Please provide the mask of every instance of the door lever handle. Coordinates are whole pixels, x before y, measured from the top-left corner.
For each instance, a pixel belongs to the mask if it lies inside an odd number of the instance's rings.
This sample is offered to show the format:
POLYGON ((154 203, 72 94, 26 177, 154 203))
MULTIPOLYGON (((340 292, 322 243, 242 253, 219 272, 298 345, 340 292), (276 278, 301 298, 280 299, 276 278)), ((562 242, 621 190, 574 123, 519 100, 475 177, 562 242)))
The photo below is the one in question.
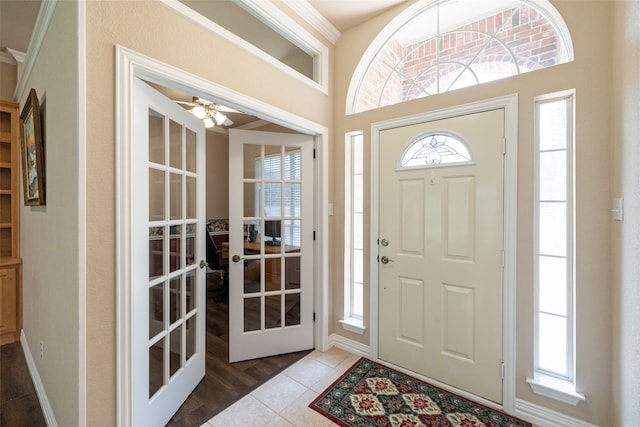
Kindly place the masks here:
POLYGON ((199 267, 202 269, 206 267, 209 267, 208 263, 205 260, 201 260, 199 264, 199 267))
POLYGON ((390 262, 394 262, 391 258, 390 260, 387 256, 383 256, 380 258, 380 262, 382 262, 384 264, 388 264, 390 262))
POLYGON ((238 254, 232 256, 232 261, 235 263, 237 263, 242 260, 242 256, 241 258, 238 254))

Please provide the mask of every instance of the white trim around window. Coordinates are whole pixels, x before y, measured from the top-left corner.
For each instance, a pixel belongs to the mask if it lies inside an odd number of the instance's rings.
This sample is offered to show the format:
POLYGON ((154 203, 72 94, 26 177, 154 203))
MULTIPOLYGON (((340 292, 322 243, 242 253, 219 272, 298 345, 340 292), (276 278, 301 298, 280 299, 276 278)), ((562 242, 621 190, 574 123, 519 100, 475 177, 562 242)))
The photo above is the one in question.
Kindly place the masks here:
POLYGON ((365 333, 364 320, 364 193, 363 189, 364 181, 363 168, 364 170, 363 142, 364 138, 362 132, 354 132, 345 134, 345 236, 344 259, 344 316, 339 322, 345 330, 360 334, 365 333))
POLYGON ((329 48, 313 36, 295 21, 276 6, 268 2, 259 2, 252 0, 236 0, 240 6, 252 12, 275 31, 290 41, 308 54, 314 57, 314 76, 313 80, 292 68, 233 33, 195 11, 177 0, 155 0, 191 20, 195 23, 225 39, 282 71, 291 77, 323 93, 328 95, 329 75, 329 48))
POLYGON ((576 390, 575 356, 575 212, 574 208, 575 194, 574 164, 575 126, 575 90, 570 90, 535 97, 535 186, 534 311, 534 376, 526 379, 534 393, 574 405, 586 398, 576 390))

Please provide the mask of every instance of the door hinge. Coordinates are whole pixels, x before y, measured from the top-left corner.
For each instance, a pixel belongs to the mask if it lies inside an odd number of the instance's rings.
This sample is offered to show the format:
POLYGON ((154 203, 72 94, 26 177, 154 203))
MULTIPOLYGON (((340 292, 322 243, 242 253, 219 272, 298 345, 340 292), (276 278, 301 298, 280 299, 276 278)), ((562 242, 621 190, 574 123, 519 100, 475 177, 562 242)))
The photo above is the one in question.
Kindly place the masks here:
POLYGON ((316 320, 316 314, 317 313, 313 312, 313 322, 317 321, 316 320))
POLYGON ((316 233, 317 232, 313 231, 313 239, 315 242, 316 238, 316 233))
POLYGON ((504 380, 505 376, 505 366, 504 362, 501 362, 501 379, 504 380))
POLYGON ((316 149, 313 149, 313 159, 317 158, 316 157, 316 149))

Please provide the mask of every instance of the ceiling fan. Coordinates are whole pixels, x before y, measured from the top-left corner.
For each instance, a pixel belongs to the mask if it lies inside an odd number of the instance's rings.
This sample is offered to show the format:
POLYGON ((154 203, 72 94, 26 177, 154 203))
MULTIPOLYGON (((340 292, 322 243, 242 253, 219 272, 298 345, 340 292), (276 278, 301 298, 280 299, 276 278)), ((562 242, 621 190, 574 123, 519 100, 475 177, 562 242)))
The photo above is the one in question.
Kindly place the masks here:
POLYGON ((241 113, 240 111, 211 102, 194 96, 192 102, 174 100, 174 102, 185 105, 190 106, 189 112, 190 112, 199 119, 203 120, 206 128, 211 128, 216 125, 221 126, 231 126, 234 122, 227 117, 223 112, 230 113, 241 113))

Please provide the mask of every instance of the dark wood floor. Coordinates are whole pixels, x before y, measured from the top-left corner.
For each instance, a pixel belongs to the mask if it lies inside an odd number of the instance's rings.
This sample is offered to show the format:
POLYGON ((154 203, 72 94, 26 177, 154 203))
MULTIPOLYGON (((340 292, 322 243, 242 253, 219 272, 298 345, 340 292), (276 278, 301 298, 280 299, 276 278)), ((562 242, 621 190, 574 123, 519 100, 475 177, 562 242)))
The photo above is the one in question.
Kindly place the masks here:
MULTIPOLYGON (((207 352, 205 377, 167 425, 171 427, 198 427, 215 415, 300 359, 311 351, 306 351, 230 364, 228 362, 228 306, 226 298, 221 301, 214 301, 215 293, 209 293, 207 300, 207 333, 206 344, 207 352)), ((46 425, 35 390, 32 384, 20 342, 0 347, 0 427, 38 427, 46 425)), ((210 287, 216 289, 218 283, 213 283, 210 287)))
POLYGON ((0 427, 32 427, 47 426, 45 421, 36 392, 31 379, 20 342, 0 346, 0 427))
MULTIPOLYGON (((221 301, 215 302, 215 292, 209 292, 207 300, 207 339, 206 343, 207 353, 205 377, 192 394, 166 426, 173 427, 192 427, 201 425, 212 417, 297 361, 306 355, 311 351, 306 351, 258 359, 244 362, 228 363, 228 304, 226 298, 221 301)), ((219 285, 215 281, 215 275, 210 274, 209 288, 213 290, 217 289, 219 285)))

